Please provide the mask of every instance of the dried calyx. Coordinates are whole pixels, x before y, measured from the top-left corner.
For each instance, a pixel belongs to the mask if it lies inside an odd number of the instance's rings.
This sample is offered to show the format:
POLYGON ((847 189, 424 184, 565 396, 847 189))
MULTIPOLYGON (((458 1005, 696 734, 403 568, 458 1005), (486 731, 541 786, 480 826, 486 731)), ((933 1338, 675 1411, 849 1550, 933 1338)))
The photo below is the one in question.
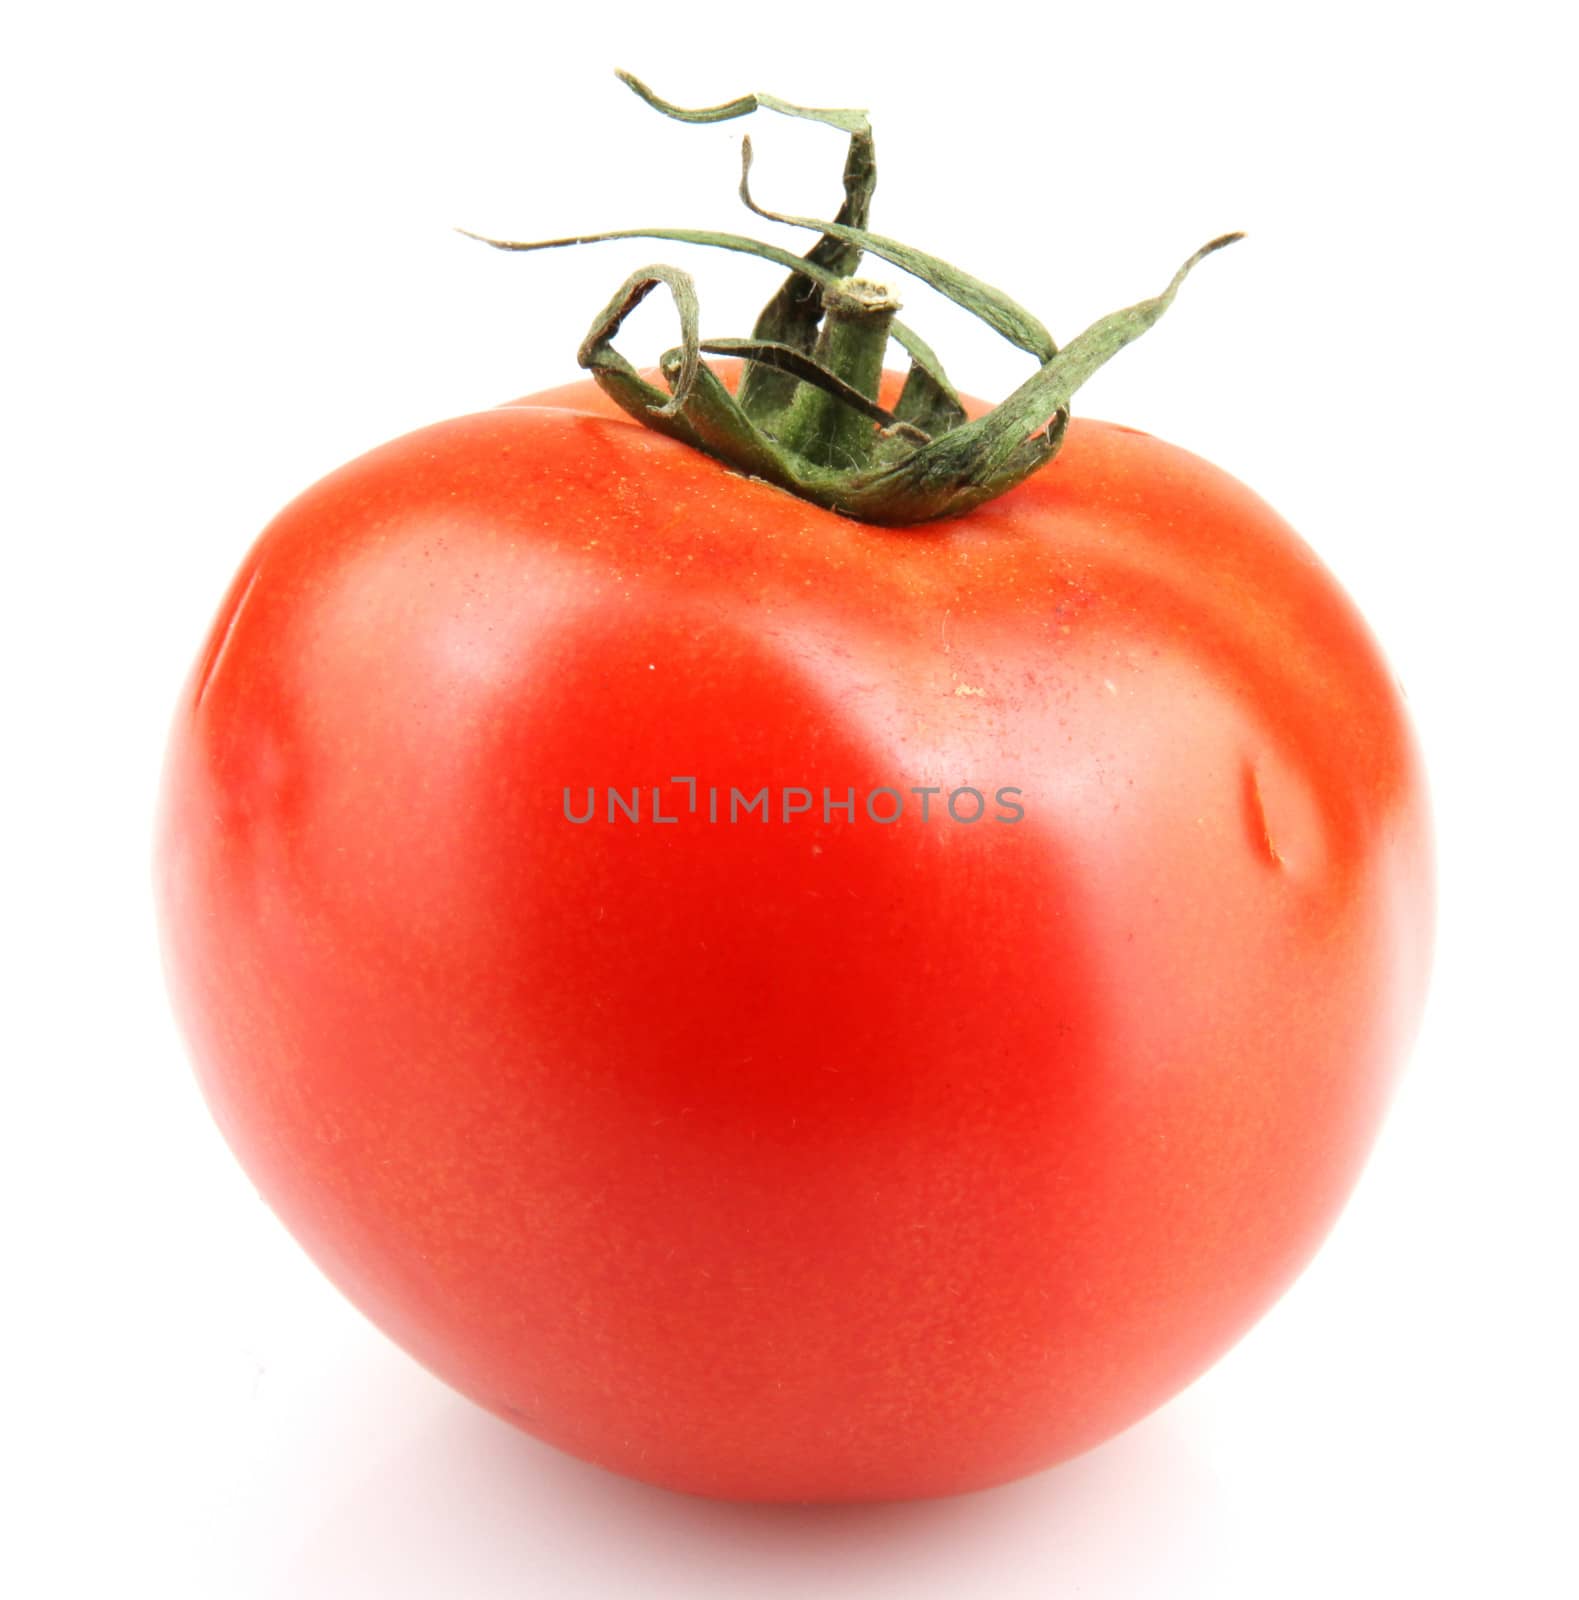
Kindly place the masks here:
POLYGON ((907 525, 959 514, 1010 489, 1053 458, 1062 439, 1073 394, 1103 363, 1156 323, 1197 261, 1243 235, 1216 237, 1187 260, 1160 295, 1104 317, 1060 349, 1040 322, 1010 297, 934 257, 866 228, 876 174, 872 134, 865 112, 806 108, 756 94, 717 106, 689 111, 666 102, 628 73, 620 79, 657 111, 683 122, 718 122, 764 109, 821 122, 848 133, 843 203, 833 221, 778 214, 758 206, 750 191, 751 141, 744 139, 740 198, 758 216, 820 234, 805 256, 742 235, 651 227, 532 242, 483 239, 500 250, 523 251, 626 238, 657 238, 734 250, 776 262, 790 273, 745 339, 701 339, 694 281, 679 269, 655 264, 633 274, 599 314, 577 357, 609 396, 634 418, 728 464, 845 515, 883 525, 907 525), (1038 371, 987 415, 971 421, 931 348, 898 319, 894 292, 857 274, 866 253, 898 266, 970 311, 1039 362, 1038 371), (659 284, 671 290, 683 337, 659 362, 667 392, 648 381, 612 345, 628 314, 659 284), (885 352, 891 338, 909 354, 909 370, 892 412, 877 402, 885 352), (702 356, 736 356, 745 362, 736 393, 727 388, 702 356))

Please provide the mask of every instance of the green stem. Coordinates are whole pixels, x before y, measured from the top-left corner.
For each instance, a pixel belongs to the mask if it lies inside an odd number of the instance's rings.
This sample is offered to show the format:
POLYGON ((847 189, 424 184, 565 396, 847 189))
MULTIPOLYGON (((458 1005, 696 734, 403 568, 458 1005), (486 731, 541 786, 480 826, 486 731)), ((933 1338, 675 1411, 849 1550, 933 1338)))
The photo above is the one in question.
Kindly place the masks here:
MULTIPOLYGON (((860 278, 845 278, 822 294, 824 316, 814 355, 817 364, 867 399, 876 401, 889 335, 898 300, 886 287, 860 278)), ((819 466, 858 469, 870 464, 877 436, 872 420, 826 389, 802 383, 776 434, 778 445, 819 466)), ((749 414, 750 404, 744 398, 741 405, 749 414)))

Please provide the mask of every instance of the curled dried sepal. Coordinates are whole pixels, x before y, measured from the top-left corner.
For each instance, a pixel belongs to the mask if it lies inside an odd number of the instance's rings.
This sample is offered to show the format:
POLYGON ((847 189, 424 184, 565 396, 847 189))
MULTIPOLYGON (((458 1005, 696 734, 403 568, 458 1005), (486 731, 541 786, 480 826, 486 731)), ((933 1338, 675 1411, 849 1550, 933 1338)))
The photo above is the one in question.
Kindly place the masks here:
POLYGON ((681 270, 654 264, 631 275, 601 312, 577 351, 578 364, 596 372, 609 369, 624 370, 635 376, 635 369, 612 349, 610 341, 628 315, 659 284, 669 287, 681 320, 682 336, 681 356, 670 396, 663 395, 651 385, 643 385, 653 397, 645 409, 655 418, 670 419, 682 413, 695 384, 700 361, 699 308, 693 280, 681 270))
POLYGON ((1163 293, 1103 317, 1072 340, 987 416, 962 425, 930 448, 935 455, 934 467, 944 477, 961 479, 946 509, 929 513, 934 516, 967 509, 1013 487, 1055 454, 1074 393, 1106 362, 1155 324, 1172 302, 1187 275, 1205 257, 1245 236, 1238 232, 1219 236, 1196 251, 1178 270, 1163 293))
POLYGON ((818 121, 871 142, 869 115, 864 109, 839 109, 803 107, 763 93, 752 93, 712 107, 698 108, 682 108, 664 99, 634 75, 622 69, 615 69, 615 75, 651 107, 676 120, 693 123, 712 123, 730 120, 763 109, 794 117, 818 121))

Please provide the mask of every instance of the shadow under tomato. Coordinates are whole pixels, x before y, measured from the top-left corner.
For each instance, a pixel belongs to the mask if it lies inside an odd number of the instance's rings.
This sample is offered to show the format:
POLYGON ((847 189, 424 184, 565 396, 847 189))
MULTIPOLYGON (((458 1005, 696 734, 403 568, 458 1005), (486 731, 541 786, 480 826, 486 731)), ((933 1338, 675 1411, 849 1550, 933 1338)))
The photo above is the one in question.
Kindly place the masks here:
POLYGON ((406 1432, 400 1447, 314 1516, 283 1577, 292 1595, 375 1594, 386 1600, 454 1592, 474 1600, 525 1595, 739 1597, 934 1596, 985 1593, 1007 1600, 1022 1594, 1184 1592, 1195 1577, 1212 1572, 1222 1529, 1209 1475, 1192 1455, 1176 1406, 1100 1448, 1060 1467, 999 1488, 947 1499, 840 1506, 733 1504, 648 1487, 566 1457, 445 1396, 406 1432))

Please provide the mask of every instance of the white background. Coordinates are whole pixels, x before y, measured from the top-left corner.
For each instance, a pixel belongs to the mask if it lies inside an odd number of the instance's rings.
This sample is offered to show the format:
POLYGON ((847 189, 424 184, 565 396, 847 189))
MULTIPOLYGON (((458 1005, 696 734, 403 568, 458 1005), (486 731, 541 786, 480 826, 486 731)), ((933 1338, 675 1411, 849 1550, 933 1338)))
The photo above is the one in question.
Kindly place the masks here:
MULTIPOLYGON (((914 8, 623 6, 152 3, 35 8, 4 40, 4 565, 6 1050, 4 1138, 6 1519, 0 1585, 20 1597, 654 1596, 1542 1596, 1572 1593, 1574 970, 1575 359, 1569 56, 1552 3, 960 7, 956 24, 914 8), (740 227, 733 189, 740 132, 752 131, 764 203, 827 215, 843 147, 835 133, 766 117, 699 130, 661 121, 612 79, 620 64, 685 104, 761 88, 804 102, 872 107, 883 174, 873 222, 1003 285, 1065 337, 1102 312, 1156 291, 1195 244, 1235 226, 1251 239, 1202 267, 1162 325, 1098 377, 1076 405, 1188 445, 1251 483, 1298 526, 1363 606, 1407 689, 1428 755, 1440 836, 1442 905, 1434 999, 1407 1078, 1363 1184, 1316 1265, 1221 1366, 1160 1413, 1086 1458, 1006 1489, 945 1502, 825 1511, 728 1507, 634 1485, 555 1454, 449 1394, 349 1310, 266 1213, 207 1120, 164 1005, 147 887, 151 802, 169 707, 232 569, 273 510, 324 471, 393 434, 570 377, 581 332, 626 271, 657 257, 698 271, 706 332, 741 332, 777 277, 746 260, 644 244, 506 257, 457 237, 453 223, 529 237, 648 222, 740 227)), ((1027 372, 1026 360, 918 287, 907 308, 965 388, 996 397, 1027 372)), ((623 346, 644 361, 674 341, 672 312, 654 297, 623 346)))

